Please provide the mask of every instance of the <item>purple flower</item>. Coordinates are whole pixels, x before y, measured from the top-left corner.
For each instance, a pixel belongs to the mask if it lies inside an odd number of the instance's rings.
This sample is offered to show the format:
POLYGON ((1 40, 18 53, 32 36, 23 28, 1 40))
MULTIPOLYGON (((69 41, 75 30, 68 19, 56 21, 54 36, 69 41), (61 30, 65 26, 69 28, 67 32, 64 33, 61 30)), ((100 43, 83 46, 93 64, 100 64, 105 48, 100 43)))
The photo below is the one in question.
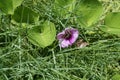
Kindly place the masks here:
POLYGON ((63 48, 68 47, 70 45, 71 45, 77 40, 78 36, 79 33, 77 29, 71 28, 65 28, 65 30, 61 32, 57 35, 57 39, 59 40, 59 46, 63 48))

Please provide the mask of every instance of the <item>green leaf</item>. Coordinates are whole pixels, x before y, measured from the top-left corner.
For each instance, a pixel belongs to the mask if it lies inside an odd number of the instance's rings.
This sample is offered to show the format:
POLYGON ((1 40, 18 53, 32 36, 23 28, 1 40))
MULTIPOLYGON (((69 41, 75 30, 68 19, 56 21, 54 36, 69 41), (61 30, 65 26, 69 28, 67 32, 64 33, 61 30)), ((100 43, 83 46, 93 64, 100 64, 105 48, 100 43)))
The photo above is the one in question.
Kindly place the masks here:
POLYGON ((101 26, 101 30, 108 33, 116 34, 120 34, 120 29, 114 28, 110 28, 107 26, 101 26))
POLYGON ((69 17, 75 6, 76 0, 55 0, 54 7, 54 9, 58 16, 66 18, 69 17))
POLYGON ((120 30, 120 12, 112 12, 114 13, 109 13, 105 18, 105 23, 108 27, 113 28, 119 28, 120 30))
POLYGON ((35 12, 28 8, 23 6, 19 6, 15 11, 14 15, 12 17, 13 20, 19 23, 33 23, 37 21, 38 21, 39 17, 39 15, 35 12))
POLYGON ((15 9, 16 9, 16 7, 20 6, 23 0, 0 0, 0 8, 4 13, 9 14, 13 14, 15 9))
POLYGON ((102 4, 97 0, 80 0, 76 6, 75 11, 76 16, 77 14, 77 22, 83 27, 89 27, 96 23, 99 18, 102 14, 103 10, 102 4))
POLYGON ((48 46, 52 44, 55 39, 56 35, 56 31, 55 26, 52 22, 48 21, 45 21, 41 26, 37 26, 32 28, 33 29, 28 30, 28 40, 35 45, 39 47, 43 47, 43 48, 48 46))
POLYGON ((104 25, 106 26, 101 26, 101 30, 102 30, 108 33, 116 34, 120 34, 120 12, 115 12, 107 14, 107 16, 105 18, 104 25))
POLYGON ((120 80, 120 74, 117 74, 113 76, 112 79, 113 80, 120 80))

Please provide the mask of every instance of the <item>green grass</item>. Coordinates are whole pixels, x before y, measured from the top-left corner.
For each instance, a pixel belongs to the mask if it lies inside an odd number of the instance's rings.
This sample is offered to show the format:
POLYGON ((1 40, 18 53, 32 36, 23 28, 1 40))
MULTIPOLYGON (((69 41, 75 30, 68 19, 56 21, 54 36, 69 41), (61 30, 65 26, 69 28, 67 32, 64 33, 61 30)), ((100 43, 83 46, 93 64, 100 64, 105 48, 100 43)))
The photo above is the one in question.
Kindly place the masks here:
MULTIPOLYGON (((52 1, 50 0, 26 0, 22 3, 37 12, 41 13, 42 18, 47 19, 53 21, 56 25, 57 33, 69 25, 75 26, 75 28, 78 28, 81 34, 79 35, 79 39, 83 39, 88 42, 89 42, 89 46, 88 46, 84 48, 77 48, 76 45, 72 45, 74 46, 68 48, 62 49, 59 48, 57 40, 50 46, 43 49, 35 46, 30 43, 27 39, 27 34, 26 32, 27 28, 24 30, 21 26, 15 25, 10 22, 10 16, 0 16, 0 80, 109 80, 116 74, 120 74, 120 39, 118 36, 110 34, 105 33, 101 31, 97 28, 93 29, 94 33, 90 34, 86 30, 82 29, 79 25, 69 23, 69 19, 68 18, 65 22, 62 18, 57 17, 57 16, 51 12, 52 1)), ((102 25, 101 20, 103 19, 107 12, 114 11, 112 12, 119 11, 120 11, 120 1, 118 0, 100 0, 103 4, 104 8, 104 11, 103 15, 100 20, 97 24, 97 26, 102 25)))

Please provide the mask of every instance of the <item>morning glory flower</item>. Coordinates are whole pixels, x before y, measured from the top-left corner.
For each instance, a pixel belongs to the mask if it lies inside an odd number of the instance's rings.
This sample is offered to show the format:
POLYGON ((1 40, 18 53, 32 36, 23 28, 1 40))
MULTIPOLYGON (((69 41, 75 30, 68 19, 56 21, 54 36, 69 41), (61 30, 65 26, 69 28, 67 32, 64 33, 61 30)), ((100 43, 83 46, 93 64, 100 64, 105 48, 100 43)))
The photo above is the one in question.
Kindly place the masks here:
POLYGON ((57 35, 57 39, 59 40, 59 46, 63 48, 67 47, 71 45, 77 40, 79 33, 77 29, 71 28, 65 28, 65 30, 64 30, 57 35))

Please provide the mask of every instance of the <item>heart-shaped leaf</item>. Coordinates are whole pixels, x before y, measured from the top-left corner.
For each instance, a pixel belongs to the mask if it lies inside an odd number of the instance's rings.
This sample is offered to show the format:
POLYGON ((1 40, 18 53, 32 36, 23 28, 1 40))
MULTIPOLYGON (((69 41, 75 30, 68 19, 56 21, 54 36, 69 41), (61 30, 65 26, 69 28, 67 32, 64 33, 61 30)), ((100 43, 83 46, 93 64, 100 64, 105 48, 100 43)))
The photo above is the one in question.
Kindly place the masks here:
POLYGON ((107 14, 106 18, 105 16, 104 25, 106 26, 101 26, 101 30, 102 30, 108 33, 116 34, 120 34, 120 12, 115 12, 107 14))
POLYGON ((95 23, 96 23, 99 18, 102 14, 103 10, 102 4, 97 0, 80 0, 76 6, 75 11, 76 16, 77 14, 77 22, 83 27, 89 27, 95 23))
POLYGON ((120 12, 115 12, 107 14, 107 16, 105 18, 105 24, 111 28, 119 28, 120 30, 120 12))
POLYGON ((113 80, 120 80, 120 74, 117 74, 113 76, 112 79, 113 80))
POLYGON ((12 17, 13 20, 19 23, 33 23, 37 21, 38 21, 39 17, 39 15, 35 12, 28 8, 23 6, 19 6, 15 11, 13 16, 12 17))
POLYGON ((16 9, 17 6, 18 8, 19 4, 20 6, 23 0, 0 0, 0 8, 4 13, 9 14, 13 14, 15 9, 16 9))
POLYGON ((41 26, 37 26, 32 28, 33 29, 28 30, 28 40, 35 45, 39 47, 43 47, 43 48, 48 46, 52 44, 55 39, 56 33, 55 25, 51 22, 49 21, 45 21, 41 26))
POLYGON ((70 16, 70 14, 74 8, 75 6, 76 0, 55 0, 54 6, 55 4, 54 9, 58 16, 66 18, 70 16))

